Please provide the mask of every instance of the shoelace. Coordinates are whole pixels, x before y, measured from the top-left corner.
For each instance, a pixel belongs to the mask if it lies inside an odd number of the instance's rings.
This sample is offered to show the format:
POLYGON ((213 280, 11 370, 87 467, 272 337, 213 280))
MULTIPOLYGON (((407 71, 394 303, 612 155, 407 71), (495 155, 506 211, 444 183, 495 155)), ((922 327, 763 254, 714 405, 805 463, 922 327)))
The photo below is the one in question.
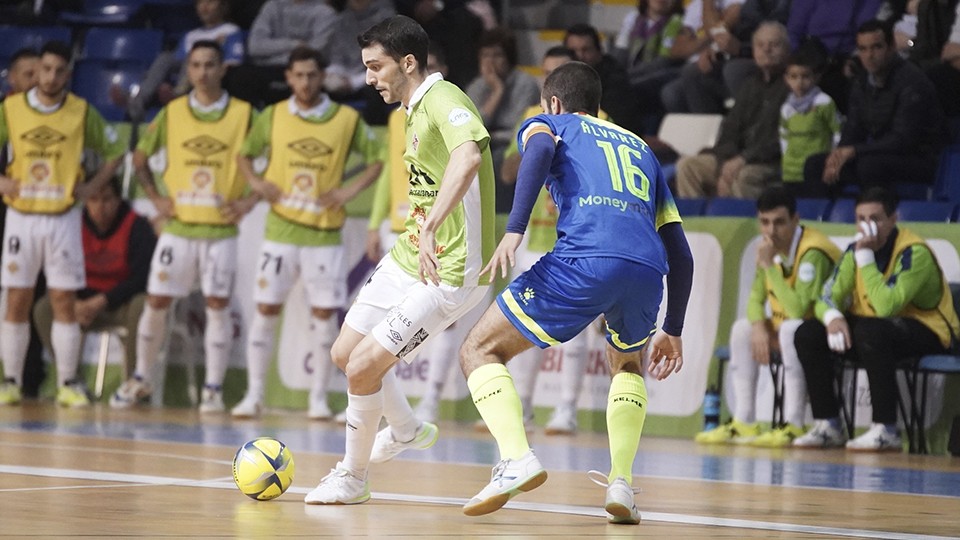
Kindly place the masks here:
POLYGON ((347 477, 354 477, 349 471, 345 469, 336 468, 331 470, 331 472, 323 478, 322 477, 321 483, 330 480, 339 480, 341 483, 347 480, 347 477))
MULTIPOLYGON (((591 470, 586 474, 590 480, 596 484, 605 488, 609 487, 607 480, 607 475, 599 471, 595 470, 591 470)), ((634 494, 638 494, 642 492, 642 488, 630 486, 630 488, 634 494)))
POLYGON ((491 482, 496 482, 500 483, 503 475, 507 467, 509 460, 500 460, 500 462, 492 468, 491 482))

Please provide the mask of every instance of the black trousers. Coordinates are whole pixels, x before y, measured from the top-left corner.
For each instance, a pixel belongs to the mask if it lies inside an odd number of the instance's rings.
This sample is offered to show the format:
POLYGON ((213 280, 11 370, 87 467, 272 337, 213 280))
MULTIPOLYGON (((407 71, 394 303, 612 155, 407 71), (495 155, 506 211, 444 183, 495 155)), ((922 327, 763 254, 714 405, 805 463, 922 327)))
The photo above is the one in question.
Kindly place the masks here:
POLYGON ((805 162, 803 184, 799 188, 800 193, 794 193, 800 197, 823 198, 835 198, 840 196, 845 185, 857 185, 862 189, 877 185, 895 189, 895 184, 910 183, 933 185, 935 178, 939 155, 931 157, 908 154, 886 154, 857 156, 845 163, 840 172, 839 181, 832 185, 825 184, 822 179, 828 153, 811 155, 805 162))
MULTIPOLYGON (((871 394, 873 423, 894 424, 897 420, 897 390, 896 368, 904 359, 945 352, 936 334, 916 319, 902 318, 850 317, 846 318, 850 329, 853 347, 845 353, 844 358, 854 361, 866 370, 871 394)), ((795 346, 803 368, 814 418, 819 419, 835 418, 839 416, 840 405, 833 385, 836 354, 829 350, 825 326, 817 319, 810 319, 801 324, 795 334, 795 346)))

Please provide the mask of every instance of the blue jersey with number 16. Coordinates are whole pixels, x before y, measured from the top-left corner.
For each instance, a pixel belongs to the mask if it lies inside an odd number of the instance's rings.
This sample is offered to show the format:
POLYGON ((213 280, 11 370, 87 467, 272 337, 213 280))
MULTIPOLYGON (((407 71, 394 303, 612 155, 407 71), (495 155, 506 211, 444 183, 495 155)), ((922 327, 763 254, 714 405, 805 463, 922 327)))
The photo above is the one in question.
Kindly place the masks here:
POLYGON ((585 114, 541 115, 527 120, 518 132, 519 148, 523 149, 528 138, 537 133, 548 132, 554 136, 556 149, 546 185, 559 211, 557 226, 558 239, 552 252, 557 256, 574 258, 589 257, 617 257, 647 264, 663 273, 667 272, 665 250, 656 229, 667 223, 681 221, 676 205, 653 153, 641 138, 618 126, 585 114))

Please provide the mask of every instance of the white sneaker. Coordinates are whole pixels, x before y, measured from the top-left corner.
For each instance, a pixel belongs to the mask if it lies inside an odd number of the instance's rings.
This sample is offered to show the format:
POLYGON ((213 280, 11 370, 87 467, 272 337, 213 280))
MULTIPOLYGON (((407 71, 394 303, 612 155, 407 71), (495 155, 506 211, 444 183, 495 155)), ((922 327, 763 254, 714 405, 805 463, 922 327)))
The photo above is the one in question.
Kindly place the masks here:
POLYGON ((419 419, 426 422, 435 423, 438 417, 439 403, 436 399, 429 397, 423 397, 414 410, 414 415, 419 419))
POLYGON ((309 419, 314 420, 326 421, 333 418, 333 414, 327 403, 326 395, 324 395, 315 399, 311 394, 309 401, 309 405, 307 415, 309 419))
POLYGON ((414 437, 409 441, 405 442, 395 441, 392 430, 389 425, 378 432, 371 453, 370 462, 375 463, 382 463, 388 461, 407 449, 427 449, 434 445, 438 438, 438 428, 435 424, 424 421, 416 431, 414 437))
POLYGON ((139 404, 148 402, 152 392, 150 384, 144 381, 138 376, 134 376, 123 383, 110 398, 109 402, 110 408, 121 409, 127 409, 139 404))
POLYGON ((812 429, 802 436, 797 438, 793 442, 793 447, 798 448, 818 448, 822 449, 843 447, 847 440, 846 434, 843 430, 832 427, 828 420, 816 420, 812 429))
POLYGON ((204 385, 201 394, 201 399, 199 407, 199 412, 204 414, 209 413, 217 413, 225 411, 225 406, 223 402, 223 395, 222 386, 204 385))
POLYGON ((231 415, 235 418, 245 419, 256 418, 260 416, 262 412, 263 406, 261 398, 249 393, 231 410, 231 415))
POLYGON ((478 516, 488 514, 501 508, 513 497, 522 492, 528 492, 542 485, 547 480, 547 474, 532 449, 519 459, 515 460, 508 459, 502 460, 492 469, 491 482, 463 506, 463 514, 470 516, 478 516))
POLYGON ((369 482, 364 478, 360 478, 356 476, 338 462, 335 468, 321 480, 317 487, 307 494, 304 499, 304 503, 317 505, 328 504, 360 504, 370 499, 369 482))
POLYGON ((846 445, 847 450, 859 452, 900 452, 903 448, 901 439, 898 433, 888 431, 884 424, 873 423, 868 431, 856 438, 847 442, 846 445))
POLYGON ((612 484, 607 485, 607 475, 595 470, 588 471, 589 479, 599 485, 607 488, 605 506, 605 510, 608 514, 609 523, 620 524, 640 524, 640 515, 634 500, 634 495, 640 492, 639 488, 630 487, 625 478, 617 477, 612 484))
POLYGON ((567 406, 558 406, 555 410, 550 420, 545 427, 545 435, 574 435, 577 429, 577 412, 575 408, 567 406))

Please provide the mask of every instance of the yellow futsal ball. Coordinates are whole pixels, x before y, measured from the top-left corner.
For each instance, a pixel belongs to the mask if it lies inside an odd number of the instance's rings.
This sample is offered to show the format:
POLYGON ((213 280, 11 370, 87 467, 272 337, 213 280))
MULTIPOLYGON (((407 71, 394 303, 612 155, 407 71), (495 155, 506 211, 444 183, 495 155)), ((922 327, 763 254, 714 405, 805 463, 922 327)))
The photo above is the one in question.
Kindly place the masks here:
POLYGON ((294 464, 292 454, 284 443, 269 437, 261 437, 245 443, 237 452, 233 461, 233 473, 235 482, 242 493, 254 499, 265 501, 278 497, 288 489, 292 482, 294 471, 294 464))

